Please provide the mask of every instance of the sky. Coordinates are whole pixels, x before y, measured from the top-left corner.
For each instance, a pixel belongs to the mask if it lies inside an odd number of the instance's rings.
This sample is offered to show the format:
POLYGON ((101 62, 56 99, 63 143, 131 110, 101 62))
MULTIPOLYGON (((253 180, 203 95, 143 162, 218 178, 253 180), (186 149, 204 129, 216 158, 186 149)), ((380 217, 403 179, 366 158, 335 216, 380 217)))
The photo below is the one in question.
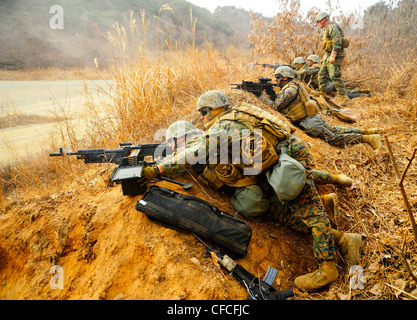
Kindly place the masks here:
MULTIPOLYGON (((233 6, 247 10, 247 11, 252 10, 257 13, 261 13, 266 17, 272 17, 278 12, 279 8, 277 0, 186 0, 198 6, 206 8, 212 12, 218 6, 233 6)), ((357 9, 357 13, 362 12, 370 6, 378 2, 380 0, 360 0, 362 1, 354 0, 331 0, 332 6, 336 8, 336 13, 342 12, 346 14, 353 12, 357 9)), ((312 7, 318 7, 321 11, 325 11, 328 8, 326 4, 329 0, 301 0, 301 10, 305 13, 312 7)))

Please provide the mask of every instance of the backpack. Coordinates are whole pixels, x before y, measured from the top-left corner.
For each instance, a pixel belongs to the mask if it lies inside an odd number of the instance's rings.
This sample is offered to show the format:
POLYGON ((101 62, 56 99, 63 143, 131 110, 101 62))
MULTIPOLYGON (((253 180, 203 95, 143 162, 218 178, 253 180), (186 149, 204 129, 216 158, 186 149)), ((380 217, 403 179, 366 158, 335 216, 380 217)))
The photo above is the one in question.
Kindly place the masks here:
POLYGON ((287 154, 286 150, 285 141, 280 143, 281 148, 281 152, 278 163, 276 165, 265 172, 268 181, 277 195, 279 201, 283 204, 297 197, 304 187, 307 181, 305 168, 301 163, 287 154))

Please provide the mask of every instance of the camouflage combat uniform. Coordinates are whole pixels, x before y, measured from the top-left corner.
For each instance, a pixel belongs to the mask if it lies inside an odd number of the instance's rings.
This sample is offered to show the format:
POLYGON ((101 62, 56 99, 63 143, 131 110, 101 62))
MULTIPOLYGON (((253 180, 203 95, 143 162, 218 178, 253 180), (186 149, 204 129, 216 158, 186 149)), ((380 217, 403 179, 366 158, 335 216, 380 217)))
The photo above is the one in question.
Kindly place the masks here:
MULTIPOLYGON (((301 81, 305 83, 315 90, 319 90, 318 75, 321 65, 318 63, 316 63, 311 66, 305 69, 295 72, 296 76, 296 79, 301 81)), ((337 91, 332 81, 328 80, 325 90, 326 94, 330 95, 331 93, 337 91)), ((362 93, 362 89, 358 88, 349 89, 345 87, 346 94, 353 94, 362 93)))
POLYGON ((344 50, 342 46, 343 36, 343 31, 337 23, 330 21, 324 30, 323 39, 323 44, 327 42, 329 45, 324 48, 324 52, 323 61, 321 65, 320 69, 318 73, 318 78, 319 90, 326 90, 326 87, 329 80, 332 81, 339 95, 343 95, 346 94, 346 91, 343 79, 342 78, 342 65, 345 55, 344 50), (331 51, 336 51, 337 55, 334 64, 331 64, 329 61, 331 51))
MULTIPOLYGON (((313 235, 313 249, 315 257, 320 260, 335 260, 335 250, 334 241, 331 231, 331 226, 324 207, 313 182, 305 185, 302 191, 295 199, 290 201, 283 205, 277 201, 277 197, 273 195, 268 199, 271 203, 269 213, 278 220, 281 224, 301 232, 310 233, 313 235)), ((214 123, 205 133, 205 138, 198 138, 187 142, 185 148, 165 158, 158 162, 158 166, 160 171, 163 175, 176 176, 184 173, 186 169, 194 166, 187 159, 191 159, 195 160, 198 154, 199 161, 209 161, 209 148, 210 144, 219 146, 218 134, 223 133, 228 137, 229 149, 235 138, 239 138, 243 130, 249 129, 245 125, 238 121, 222 120, 214 123)), ((306 169, 308 179, 317 179, 322 182, 326 181, 327 177, 326 172, 319 171, 315 171, 307 145, 301 139, 291 135, 286 141, 288 155, 298 160, 306 169)), ((259 178, 265 181, 264 175, 260 173, 259 178)), ((276 147, 276 152, 280 154, 280 147, 276 147)), ((269 197, 270 193, 266 192, 264 197, 269 197)), ((273 191, 271 187, 269 191, 273 191)))
POLYGON ((359 143, 363 143, 363 136, 360 132, 360 128, 333 126, 323 120, 319 114, 309 117, 303 110, 303 105, 300 97, 299 90, 302 90, 302 86, 294 82, 291 82, 284 87, 283 87, 274 101, 271 100, 264 96, 259 97, 261 100, 268 104, 274 109, 283 114, 294 124, 299 127, 309 135, 313 137, 318 137, 323 140, 332 145, 343 147, 347 145, 359 143), (294 109, 298 109, 297 113, 299 117, 290 117, 289 115, 294 113, 294 109), (301 88, 297 90, 297 86, 300 86, 301 88))
MULTIPOLYGON (((309 182, 304 187, 300 194, 294 199, 283 205, 278 200, 274 194, 270 200, 270 214, 277 219, 280 223, 294 230, 305 233, 311 233, 313 237, 313 252, 316 259, 320 261, 327 260, 334 260, 336 257, 333 237, 331 234, 331 226, 322 202, 313 183, 320 184, 324 184, 328 182, 331 176, 328 172, 314 170, 314 166, 311 160, 310 153, 306 144, 302 139, 292 135, 287 141, 287 154, 298 161, 305 167, 307 175, 307 179, 313 179, 314 183, 309 182)), ((281 153, 279 148, 276 148, 277 154, 281 153)))
POLYGON ((314 63, 314 64, 305 68, 304 69, 295 71, 296 79, 297 79, 309 85, 314 89, 318 89, 319 85, 318 84, 317 76, 320 69, 320 64, 318 63, 314 63))

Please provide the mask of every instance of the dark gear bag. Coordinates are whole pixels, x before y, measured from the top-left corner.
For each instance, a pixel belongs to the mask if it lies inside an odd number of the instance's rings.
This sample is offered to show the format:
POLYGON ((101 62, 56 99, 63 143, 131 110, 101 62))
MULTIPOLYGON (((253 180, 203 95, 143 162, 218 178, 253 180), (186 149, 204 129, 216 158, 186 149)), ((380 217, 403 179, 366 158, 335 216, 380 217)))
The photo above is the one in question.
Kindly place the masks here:
POLYGON ((166 227, 182 231, 190 232, 221 247, 237 258, 243 257, 247 254, 248 247, 252 234, 252 229, 246 222, 223 212, 215 206, 199 198, 178 193, 172 190, 156 186, 151 186, 146 192, 141 200, 137 201, 136 208, 137 210, 146 214, 149 219, 166 227))

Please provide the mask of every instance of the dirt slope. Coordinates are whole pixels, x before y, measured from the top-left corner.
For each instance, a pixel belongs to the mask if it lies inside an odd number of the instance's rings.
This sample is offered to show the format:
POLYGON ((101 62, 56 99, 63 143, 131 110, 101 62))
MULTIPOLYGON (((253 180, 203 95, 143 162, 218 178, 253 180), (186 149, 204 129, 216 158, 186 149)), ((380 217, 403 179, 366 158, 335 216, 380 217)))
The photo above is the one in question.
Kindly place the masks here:
MULTIPOLYGON (((0 217, 1 248, 0 277, 0 296, 4 299, 211 299, 244 299, 248 294, 231 276, 223 278, 210 259, 203 257, 204 249, 193 236, 162 227, 148 220, 143 213, 136 211, 135 204, 142 196, 123 197, 120 186, 96 194, 88 191, 80 192, 67 192, 46 198, 29 200, 25 203, 6 210, 0 217), (64 267, 64 289, 51 289, 50 283, 52 275, 48 271, 55 264, 64 267)), ((247 257, 238 261, 252 272, 263 276, 269 264, 279 269, 280 283, 283 289, 288 288, 294 276, 301 273, 313 263, 312 259, 300 261, 299 256, 312 256, 308 238, 298 236, 289 231, 258 223, 253 229, 253 239, 247 257)), ((159 185, 183 192, 181 187, 161 181, 159 185)), ((211 194, 219 202, 228 203, 224 197, 211 194)), ((195 185, 190 194, 202 197, 195 185)), ((222 208, 230 212, 230 205, 222 208)))

